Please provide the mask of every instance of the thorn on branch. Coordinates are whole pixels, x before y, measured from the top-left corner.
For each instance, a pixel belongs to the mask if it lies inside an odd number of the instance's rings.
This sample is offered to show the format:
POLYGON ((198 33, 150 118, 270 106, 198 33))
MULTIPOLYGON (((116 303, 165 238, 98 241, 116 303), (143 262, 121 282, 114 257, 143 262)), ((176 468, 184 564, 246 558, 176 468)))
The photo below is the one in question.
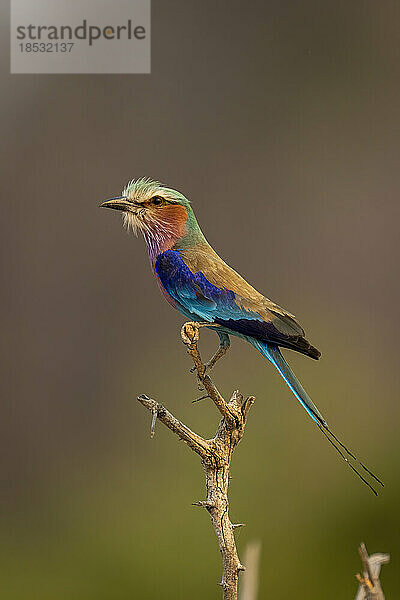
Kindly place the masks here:
POLYGON ((204 508, 208 510, 214 508, 215 508, 215 504, 211 502, 207 501, 198 501, 194 503, 192 503, 192 506, 197 507, 204 508))
POLYGON ((244 523, 235 523, 237 524, 232 524, 232 528, 234 529, 242 527, 244 527, 247 525, 244 523))
POLYGON ((209 398, 211 397, 207 394, 205 395, 204 395, 192 401, 192 403, 195 403, 205 399, 209 398))

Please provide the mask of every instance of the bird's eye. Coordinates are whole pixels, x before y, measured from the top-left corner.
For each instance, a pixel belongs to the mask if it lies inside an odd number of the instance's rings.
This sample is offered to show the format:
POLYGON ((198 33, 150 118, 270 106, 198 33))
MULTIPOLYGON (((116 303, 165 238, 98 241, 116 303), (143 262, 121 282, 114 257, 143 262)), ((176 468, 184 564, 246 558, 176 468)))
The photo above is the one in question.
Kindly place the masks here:
POLYGON ((158 196, 154 196, 151 200, 152 204, 155 205, 160 205, 164 203, 164 199, 163 198, 158 196))

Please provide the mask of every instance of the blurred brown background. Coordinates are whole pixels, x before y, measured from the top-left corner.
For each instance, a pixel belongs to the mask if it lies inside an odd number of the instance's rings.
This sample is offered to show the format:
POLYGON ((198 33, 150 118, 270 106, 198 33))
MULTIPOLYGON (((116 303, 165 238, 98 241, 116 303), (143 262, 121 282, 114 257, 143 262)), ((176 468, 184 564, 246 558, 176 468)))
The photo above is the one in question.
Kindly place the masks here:
MULTIPOLYGON (((149 415, 134 401, 138 393, 152 394, 196 430, 211 436, 219 419, 207 401, 192 405, 197 389, 178 333, 182 319, 162 300, 148 266, 144 244, 122 230, 119 215, 97 209, 101 200, 119 193, 128 179, 148 175, 179 189, 191 199, 203 229, 212 245, 257 288, 296 314, 323 356, 319 364, 289 353, 290 362, 331 425, 387 483, 378 500, 349 471, 312 424, 278 376, 249 346, 235 340, 229 357, 216 367, 215 380, 225 394, 237 387, 258 397, 244 440, 234 459, 231 493, 231 518, 248 524, 237 536, 241 554, 248 540, 262 539, 260 598, 354 598, 359 564, 356 545, 364 539, 370 551, 391 552, 392 565, 384 567, 382 581, 388 598, 395 598, 399 588, 399 336, 398 313, 400 95, 399 72, 400 5, 392 1, 210 2, 152 0, 152 74, 148 76, 9 76, 8 8, 2 7, 1 163, 2 167, 2 423, 4 498, 1 526, 1 596, 8 599, 49 599, 219 598, 220 559, 208 517, 189 506, 203 496, 203 474, 194 456, 159 425, 154 441, 149 439, 149 415)), ((204 354, 215 349, 215 334, 202 334, 204 354)))

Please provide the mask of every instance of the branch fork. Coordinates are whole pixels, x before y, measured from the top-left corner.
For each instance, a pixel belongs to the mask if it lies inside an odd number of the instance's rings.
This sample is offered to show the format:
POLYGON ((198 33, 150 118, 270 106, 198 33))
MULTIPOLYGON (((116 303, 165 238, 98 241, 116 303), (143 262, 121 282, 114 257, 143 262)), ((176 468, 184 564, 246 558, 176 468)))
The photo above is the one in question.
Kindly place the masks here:
MULTIPOLYGON (((200 456, 206 479, 206 499, 193 503, 193 506, 204 508, 208 511, 217 539, 222 559, 223 574, 221 583, 223 594, 223 600, 237 600, 237 590, 239 573, 245 570, 239 559, 233 531, 244 524, 232 524, 229 517, 228 490, 232 455, 244 432, 249 411, 255 400, 252 395, 244 399, 239 391, 234 391, 229 401, 226 402, 206 372, 207 368, 201 357, 198 347, 199 329, 209 324, 189 322, 182 327, 181 337, 192 360, 198 379, 222 416, 215 435, 212 439, 206 439, 194 432, 174 416, 161 404, 145 395, 138 396, 138 401, 152 413, 151 437, 153 437, 156 420, 159 420, 200 456)), ((220 351, 220 357, 225 353, 220 351)))
POLYGON ((386 600, 380 582, 380 572, 382 564, 387 564, 390 560, 389 554, 377 553, 370 556, 369 557, 365 544, 361 543, 359 547, 359 552, 362 563, 362 574, 357 574, 356 577, 360 584, 356 597, 356 600, 386 600))

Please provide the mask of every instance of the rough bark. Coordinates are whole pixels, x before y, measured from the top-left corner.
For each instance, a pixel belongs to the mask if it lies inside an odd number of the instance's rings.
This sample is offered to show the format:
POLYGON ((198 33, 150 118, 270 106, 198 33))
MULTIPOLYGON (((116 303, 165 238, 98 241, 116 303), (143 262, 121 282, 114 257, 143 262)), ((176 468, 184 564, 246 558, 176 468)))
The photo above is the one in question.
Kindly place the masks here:
POLYGON ((156 420, 159 420, 200 456, 206 479, 206 499, 195 502, 193 505, 208 510, 217 539, 222 559, 222 579, 221 584, 224 600, 237 600, 237 593, 239 573, 245 569, 239 559, 235 541, 234 530, 244 524, 232 524, 229 517, 229 509, 228 490, 232 455, 244 432, 248 414, 255 398, 251 396, 245 399, 238 391, 234 391, 229 402, 225 401, 206 372, 206 368, 201 358, 197 344, 199 336, 198 329, 203 325, 195 323, 186 323, 182 329, 181 336, 193 361, 199 380, 218 409, 222 416, 214 438, 207 440, 192 431, 168 411, 164 406, 145 395, 138 396, 139 402, 152 413, 151 435, 153 436, 156 420))

